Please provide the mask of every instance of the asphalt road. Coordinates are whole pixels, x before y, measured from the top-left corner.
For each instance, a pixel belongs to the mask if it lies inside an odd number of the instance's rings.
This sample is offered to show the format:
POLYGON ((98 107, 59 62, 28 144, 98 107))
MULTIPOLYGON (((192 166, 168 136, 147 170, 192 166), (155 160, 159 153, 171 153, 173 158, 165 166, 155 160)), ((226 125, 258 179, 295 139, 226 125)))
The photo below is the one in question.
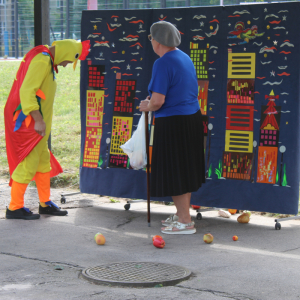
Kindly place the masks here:
MULTIPOLYGON (((175 211, 175 207, 163 205, 159 203, 151 203, 151 227, 147 222, 146 202, 131 204, 130 210, 123 209, 127 199, 118 199, 120 203, 112 203, 109 197, 81 194, 68 197, 66 204, 60 204, 60 194, 69 192, 65 190, 52 190, 52 200, 70 212, 66 217, 41 216, 39 220, 5 220, 5 207, 9 202, 10 188, 0 179, 0 300, 23 299, 106 299, 129 299, 190 299, 219 300, 223 299, 250 300, 256 299, 289 300, 300 299, 299 287, 300 271, 300 220, 292 220, 281 222, 282 230, 275 230, 274 218, 252 214, 249 224, 241 224, 236 221, 238 214, 228 219, 219 217, 216 210, 202 211, 203 220, 195 220, 198 233, 191 235, 162 235, 167 245, 162 249, 155 248, 152 244, 152 236, 160 233, 160 221, 175 211), (149 288, 137 288, 94 284, 80 277, 82 269, 109 263, 126 261, 166 263, 187 268, 193 272, 191 278, 175 285, 149 288), (94 242, 94 235, 100 231, 106 238, 106 244, 101 247, 94 242), (204 244, 203 235, 209 232, 214 236, 213 244, 204 244), (238 235, 238 241, 232 241, 232 235, 238 235)), ((26 194, 25 205, 37 213, 38 201, 36 189, 31 187, 26 194)), ((192 216, 196 216, 197 212, 191 209, 192 216)))

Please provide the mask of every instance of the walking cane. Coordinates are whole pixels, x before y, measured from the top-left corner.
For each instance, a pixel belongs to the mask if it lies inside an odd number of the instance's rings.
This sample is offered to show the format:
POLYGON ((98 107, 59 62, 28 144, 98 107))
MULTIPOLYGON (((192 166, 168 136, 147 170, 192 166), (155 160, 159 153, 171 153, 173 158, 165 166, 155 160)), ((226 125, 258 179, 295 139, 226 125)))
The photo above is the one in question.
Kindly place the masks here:
POLYGON ((148 120, 148 112, 145 112, 145 127, 146 145, 147 163, 146 169, 147 177, 147 205, 148 223, 148 227, 150 227, 151 226, 150 221, 150 166, 149 159, 150 161, 149 154, 149 139, 148 120))

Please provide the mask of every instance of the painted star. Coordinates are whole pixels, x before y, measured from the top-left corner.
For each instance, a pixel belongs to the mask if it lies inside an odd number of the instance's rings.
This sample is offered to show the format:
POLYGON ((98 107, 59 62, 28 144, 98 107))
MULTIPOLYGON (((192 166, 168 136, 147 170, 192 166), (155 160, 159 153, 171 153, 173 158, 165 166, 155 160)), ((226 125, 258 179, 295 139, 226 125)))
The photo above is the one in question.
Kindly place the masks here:
POLYGON ((213 18, 214 19, 217 17, 214 15, 213 18))
POLYGON ((93 26, 94 30, 97 30, 97 25, 95 25, 93 26))
POLYGON ((126 70, 130 70, 130 65, 128 64, 126 68, 126 70))
POLYGON ((204 22, 200 22, 200 27, 203 27, 204 26, 204 22))
POLYGON ((140 46, 137 46, 137 49, 140 49, 140 46))
POLYGON ((215 74, 213 74, 212 77, 215 78, 215 74))
POLYGON ((272 70, 270 73, 270 76, 274 76, 275 78, 275 71, 272 70))
POLYGON ((105 40, 105 38, 106 37, 102 36, 102 40, 105 40))
POLYGON ((117 22, 117 18, 114 18, 114 21, 117 22))
POLYGON ((286 31, 286 36, 288 33, 288 31, 286 31))
POLYGON ((265 7, 264 12, 267 12, 267 8, 266 9, 265 7))
POLYGON ((250 19, 249 21, 248 19, 247 24, 250 25, 251 23, 250 19))
POLYGON ((268 40, 270 40, 270 37, 267 37, 268 40))
POLYGON ((278 41, 274 40, 276 41, 273 41, 274 45, 277 45, 278 41))
POLYGON ((125 31, 123 31, 123 36, 125 33, 125 31))
POLYGON ((140 60, 141 61, 144 59, 141 57, 140 60))
POLYGON ((244 48, 244 51, 246 51, 246 48, 244 48))
POLYGON ((268 25, 265 27, 268 29, 270 29, 270 26, 268 25))
POLYGON ((115 47, 115 45, 116 44, 112 43, 112 47, 115 47))
POLYGON ((210 107, 209 110, 212 111, 212 107, 210 107))
POLYGON ((287 16, 284 15, 282 20, 285 21, 286 21, 287 16))
POLYGON ((162 19, 164 17, 161 13, 160 18, 162 19))
POLYGON ((140 22, 139 27, 139 29, 142 29, 142 24, 140 22))
POLYGON ((284 60, 287 60, 287 57, 285 57, 284 60))
POLYGON ((284 100, 284 103, 286 103, 286 100, 284 100))
POLYGON ((216 54, 217 52, 217 50, 214 50, 213 53, 216 54))
POLYGON ((103 57, 103 52, 100 52, 100 57, 103 57))
POLYGON ((139 72, 137 75, 138 76, 140 76, 139 72))
POLYGON ((231 23, 228 23, 229 28, 231 25, 231 23))

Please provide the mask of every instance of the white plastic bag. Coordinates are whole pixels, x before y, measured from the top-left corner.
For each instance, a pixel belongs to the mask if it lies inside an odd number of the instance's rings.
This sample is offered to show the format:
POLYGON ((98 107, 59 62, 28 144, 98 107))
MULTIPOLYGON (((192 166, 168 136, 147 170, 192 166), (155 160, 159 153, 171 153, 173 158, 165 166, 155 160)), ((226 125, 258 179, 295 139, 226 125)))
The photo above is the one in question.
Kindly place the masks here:
POLYGON ((128 155, 128 156, 130 160, 130 164, 132 168, 137 170, 140 169, 144 168, 147 164, 146 146, 145 129, 145 113, 143 112, 138 123, 137 129, 134 132, 131 138, 124 144, 119 147, 128 155))

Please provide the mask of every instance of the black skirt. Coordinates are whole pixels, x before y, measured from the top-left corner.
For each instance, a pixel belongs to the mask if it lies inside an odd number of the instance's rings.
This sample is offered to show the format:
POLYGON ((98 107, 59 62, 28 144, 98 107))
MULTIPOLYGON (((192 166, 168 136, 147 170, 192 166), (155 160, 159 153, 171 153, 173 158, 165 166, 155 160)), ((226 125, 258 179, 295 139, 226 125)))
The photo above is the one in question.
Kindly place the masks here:
POLYGON ((151 166, 150 195, 154 197, 176 196, 191 192, 197 191, 205 181, 205 166, 204 143, 204 132, 201 112, 200 109, 197 113, 190 115, 181 115, 156 118, 155 121, 153 147, 151 166))

